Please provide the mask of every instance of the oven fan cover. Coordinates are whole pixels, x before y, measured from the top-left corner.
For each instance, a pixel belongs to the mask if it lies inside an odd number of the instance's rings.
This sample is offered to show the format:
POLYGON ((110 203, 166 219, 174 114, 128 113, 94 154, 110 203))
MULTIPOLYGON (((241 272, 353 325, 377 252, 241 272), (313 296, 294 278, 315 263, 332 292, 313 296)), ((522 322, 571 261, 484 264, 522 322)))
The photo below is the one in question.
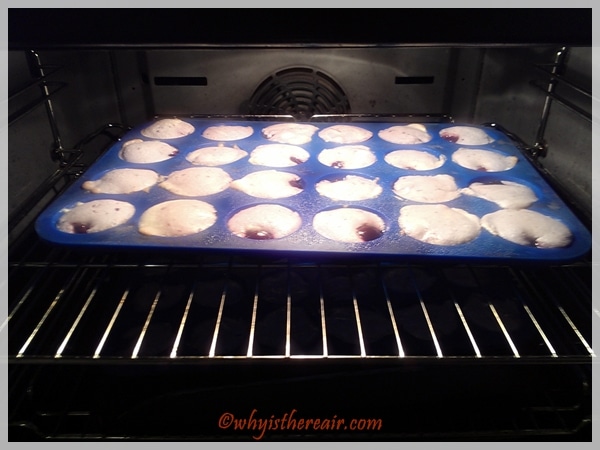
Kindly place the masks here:
POLYGON ((281 70, 267 77, 255 90, 248 104, 249 113, 253 115, 291 115, 298 121, 306 120, 317 114, 346 114, 351 112, 349 101, 342 87, 331 77, 319 70, 307 67, 295 67, 281 70))

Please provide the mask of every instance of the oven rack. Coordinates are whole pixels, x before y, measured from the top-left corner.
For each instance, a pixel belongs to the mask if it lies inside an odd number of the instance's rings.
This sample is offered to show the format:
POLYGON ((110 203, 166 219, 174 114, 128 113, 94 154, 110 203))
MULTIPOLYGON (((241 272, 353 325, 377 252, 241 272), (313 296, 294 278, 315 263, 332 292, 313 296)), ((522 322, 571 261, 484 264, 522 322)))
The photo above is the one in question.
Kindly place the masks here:
MULTIPOLYGON (((9 315, 0 332, 8 339, 10 429, 13 439, 73 441, 153 440, 219 441, 252 440, 248 435, 215 428, 216 416, 230 404, 237 411, 279 411, 283 404, 307 414, 380 417, 388 426, 386 431, 366 433, 303 434, 302 439, 353 441, 569 440, 585 435, 591 423, 591 368, 596 355, 589 345, 597 314, 589 321, 591 274, 588 260, 560 266, 433 265, 362 261, 320 261, 198 254, 110 252, 93 254, 54 247, 38 240, 32 230, 24 239, 29 245, 16 247, 9 258, 10 294, 9 315), (327 391, 327 402, 318 406, 306 392, 327 391)), ((265 440, 296 440, 297 434, 271 433, 265 440)))
POLYGON ((561 267, 405 264, 394 262, 293 260, 224 255, 135 254, 120 252, 94 254, 56 248, 30 237, 26 251, 11 255, 8 316, 0 330, 7 335, 10 362, 37 361, 51 362, 78 361, 170 362, 270 358, 367 359, 475 361, 589 362, 596 356, 591 346, 589 265, 583 262, 561 267))

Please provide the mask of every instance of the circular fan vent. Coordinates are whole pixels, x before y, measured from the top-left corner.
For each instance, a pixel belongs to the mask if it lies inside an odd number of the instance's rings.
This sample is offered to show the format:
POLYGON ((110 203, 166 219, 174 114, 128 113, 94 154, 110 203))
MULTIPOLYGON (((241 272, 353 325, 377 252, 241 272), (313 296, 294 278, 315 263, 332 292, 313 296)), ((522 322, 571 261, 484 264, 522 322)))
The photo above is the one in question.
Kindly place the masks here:
POLYGON ((350 112, 350 105, 344 91, 332 78, 320 71, 311 68, 298 67, 281 70, 270 76, 261 83, 252 95, 249 104, 249 114, 282 114, 291 115, 298 120, 305 120, 316 114, 345 114, 350 112))

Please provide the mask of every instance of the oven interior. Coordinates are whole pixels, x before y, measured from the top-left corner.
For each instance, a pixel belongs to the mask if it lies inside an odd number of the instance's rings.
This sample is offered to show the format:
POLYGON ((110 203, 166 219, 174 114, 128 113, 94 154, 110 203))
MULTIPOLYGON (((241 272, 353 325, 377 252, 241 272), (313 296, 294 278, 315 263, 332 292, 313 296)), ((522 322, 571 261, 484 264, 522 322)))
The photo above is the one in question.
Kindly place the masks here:
POLYGON ((8 313, 1 330, 8 347, 9 440, 255 440, 261 430, 220 427, 219 417, 228 412, 238 417, 280 417, 294 410, 297 417, 380 419, 380 428, 356 430, 268 430, 260 440, 587 440, 591 437, 592 397, 592 322, 599 320, 592 312, 591 255, 561 264, 533 263, 497 264, 368 259, 347 255, 323 258, 298 255, 159 251, 79 250, 41 242, 32 225, 38 214, 132 126, 161 116, 238 117, 259 121, 273 116, 302 121, 442 121, 494 125, 507 133, 591 230, 591 47, 553 44, 521 45, 302 45, 106 46, 10 48, 8 120, 9 194, 8 313))

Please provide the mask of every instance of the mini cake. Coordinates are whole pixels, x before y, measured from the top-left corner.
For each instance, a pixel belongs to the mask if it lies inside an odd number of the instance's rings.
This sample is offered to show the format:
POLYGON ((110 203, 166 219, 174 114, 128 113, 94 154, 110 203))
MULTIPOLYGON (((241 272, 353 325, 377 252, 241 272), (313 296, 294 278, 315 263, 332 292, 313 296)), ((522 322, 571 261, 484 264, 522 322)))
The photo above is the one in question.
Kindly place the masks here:
POLYGON ((306 162, 310 157, 309 152, 298 146, 287 144, 266 144, 257 146, 250 154, 249 163, 256 165, 275 167, 291 167, 306 162))
POLYGON ((464 194, 469 195, 484 199, 495 203, 501 207, 507 209, 521 209, 526 208, 538 200, 532 189, 525 185, 510 181, 504 180, 505 181, 485 182, 474 182, 467 188, 460 190, 464 194))
POLYGON ((248 152, 239 148, 235 145, 230 147, 222 145, 214 146, 201 148, 193 151, 186 155, 186 160, 195 165, 212 166, 219 166, 229 164, 237 161, 247 156, 248 152))
POLYGON ((441 203, 449 201, 459 197, 461 193, 457 186, 454 178, 450 175, 444 174, 429 176, 420 175, 404 176, 397 179, 393 186, 393 192, 401 199, 409 200, 426 203, 441 203))
POLYGON ((449 207, 445 205, 433 204, 431 205, 409 205, 401 208, 398 223, 402 234, 428 244, 452 246, 467 243, 475 239, 480 233, 481 225, 478 217, 461 209, 449 207))
POLYGON ((227 222, 228 229, 235 235, 244 238, 256 240, 266 240, 283 238, 293 233, 299 229, 302 223, 302 219, 298 213, 284 206, 273 204, 260 204, 243 209, 233 215, 227 222))
POLYGON ((382 188, 378 183, 378 179, 372 179, 355 175, 347 175, 341 178, 331 179, 323 179, 315 184, 315 188, 320 195, 327 197, 333 200, 352 201, 366 200, 378 197, 382 192, 382 188))
POLYGON ((438 156, 426 151, 416 150, 412 150, 399 150, 393 151, 385 155, 384 160, 391 166, 403 169, 420 171, 431 170, 442 166, 445 162, 446 158, 443 154, 438 156))
POLYGON ((440 131, 439 134, 441 138, 449 142, 464 145, 484 145, 495 141, 483 130, 475 127, 463 126, 453 126, 455 127, 446 128, 440 131))
POLYGON ((371 138, 373 134, 371 131, 361 127, 350 125, 333 125, 322 130, 317 134, 323 141, 341 144, 361 143, 371 138))
POLYGON ((432 137, 427 131, 424 125, 420 124, 408 124, 410 125, 394 126, 385 129, 378 132, 378 136, 385 141, 396 144, 420 144, 429 142, 432 138, 432 137))
POLYGON ((572 233, 566 225, 556 219, 532 210, 522 209, 515 210, 509 209, 504 209, 482 216, 481 223, 484 228, 492 234, 514 243, 526 246, 534 246, 538 248, 547 248, 566 247, 572 242, 572 233))
POLYGON ((193 167, 172 172, 166 177, 164 181, 160 182, 159 186, 175 194, 189 197, 196 196, 203 196, 215 194, 223 191, 227 189, 232 181, 232 179, 228 173, 222 169, 215 167, 193 167))
POLYGON ((290 197, 302 192, 304 188, 304 184, 301 178, 297 175, 292 173, 274 170, 265 170, 263 171, 253 172, 240 179, 234 180, 231 184, 231 188, 236 189, 251 196, 259 198, 268 198, 273 199, 290 197))
POLYGON ((125 168, 123 169, 115 169, 105 173, 102 177, 96 180, 90 180, 83 182, 82 189, 98 194, 100 193, 109 194, 127 194, 140 191, 147 191, 153 186, 159 182, 162 177, 154 171, 145 169, 139 169, 125 168))
POLYGON ((141 134, 146 137, 157 139, 173 139, 183 137, 192 134, 195 130, 194 125, 176 118, 167 118, 165 119, 161 119, 155 122, 141 131, 141 134))
POLYGON ((452 154, 452 161, 465 168, 485 172, 496 172, 505 171, 513 168, 519 160, 516 156, 510 156, 487 150, 479 149, 474 149, 460 148, 452 154))
POLYGON ((178 149, 166 143, 158 141, 144 141, 140 139, 133 139, 123 143, 122 147, 119 152, 119 157, 127 162, 136 163, 154 163, 169 160, 179 153, 178 149))
POLYGON ((86 234, 99 232, 114 228, 127 222, 135 214, 135 208, 131 203, 127 202, 109 199, 101 199, 83 203, 79 203, 72 208, 66 208, 62 210, 62 214, 58 221, 57 226, 58 230, 68 233, 75 234, 86 234))
POLYGON ((356 169, 368 167, 375 163, 377 159, 375 155, 368 146, 361 145, 346 145, 322 150, 318 156, 318 160, 323 164, 327 166, 339 169, 356 169))
POLYGON ((144 211, 140 218, 138 225, 138 229, 141 234, 152 236, 169 237, 178 237, 191 235, 207 229, 213 225, 217 219, 217 214, 215 208, 210 204, 203 201, 191 199, 178 199, 160 203, 153 206, 144 211))
POLYGON ((360 208, 344 207, 334 209, 321 211, 314 216, 313 221, 313 229, 326 238, 337 241, 351 243, 357 243, 375 240, 383 235, 385 231, 385 222, 379 215, 360 208))
POLYGON ((246 138, 252 135, 254 131, 251 126, 229 125, 218 125, 216 126, 211 126, 205 129, 202 134, 203 137, 211 140, 220 141, 232 141, 246 138))
POLYGON ((318 127, 310 124, 290 123, 280 123, 278 124, 274 124, 262 129, 262 133, 265 138, 271 141, 287 144, 298 145, 304 144, 310 142, 314 133, 318 130, 318 127))

